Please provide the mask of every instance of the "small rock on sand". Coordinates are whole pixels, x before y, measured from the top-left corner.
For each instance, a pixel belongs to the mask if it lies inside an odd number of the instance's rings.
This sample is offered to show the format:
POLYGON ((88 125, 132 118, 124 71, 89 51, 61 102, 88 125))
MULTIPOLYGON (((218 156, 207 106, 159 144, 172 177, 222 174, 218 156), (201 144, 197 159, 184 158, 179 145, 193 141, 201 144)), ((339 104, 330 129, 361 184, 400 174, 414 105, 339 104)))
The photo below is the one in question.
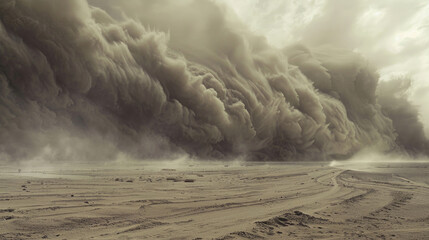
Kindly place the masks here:
POLYGON ((294 210, 295 215, 299 215, 297 216, 304 214, 300 211, 296 210, 295 212, 294 210))

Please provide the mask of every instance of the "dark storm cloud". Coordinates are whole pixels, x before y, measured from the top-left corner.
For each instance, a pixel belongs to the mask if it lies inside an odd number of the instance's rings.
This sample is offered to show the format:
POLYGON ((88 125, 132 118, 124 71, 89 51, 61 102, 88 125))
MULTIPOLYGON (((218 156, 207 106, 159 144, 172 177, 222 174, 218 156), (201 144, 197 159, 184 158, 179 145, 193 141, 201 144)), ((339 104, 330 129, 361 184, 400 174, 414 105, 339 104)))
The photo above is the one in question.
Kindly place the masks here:
POLYGON ((420 121, 417 107, 408 100, 407 91, 411 85, 411 80, 406 77, 398 77, 388 82, 381 82, 379 85, 379 101, 382 106, 382 110, 385 115, 392 119, 393 125, 398 135, 396 141, 398 145, 408 150, 409 153, 415 155, 424 154, 429 155, 429 142, 426 138, 423 130, 424 126, 420 121))
MULTIPOLYGON (((225 9, 210 1, 91 1, 92 7, 86 1, 24 1, 11 1, 0 2, 0 150, 2 159, 11 160, 31 159, 37 156, 54 160, 79 159, 96 161, 114 159, 123 154, 136 158, 170 158, 184 153, 204 158, 227 158, 243 155, 251 159, 322 159, 336 155, 347 156, 370 144, 386 151, 398 148, 394 122, 382 113, 375 94, 379 77, 361 56, 342 50, 327 48, 310 49, 300 44, 279 50, 269 46, 263 38, 253 35, 225 9)), ((398 144, 406 150, 410 146, 398 144)))

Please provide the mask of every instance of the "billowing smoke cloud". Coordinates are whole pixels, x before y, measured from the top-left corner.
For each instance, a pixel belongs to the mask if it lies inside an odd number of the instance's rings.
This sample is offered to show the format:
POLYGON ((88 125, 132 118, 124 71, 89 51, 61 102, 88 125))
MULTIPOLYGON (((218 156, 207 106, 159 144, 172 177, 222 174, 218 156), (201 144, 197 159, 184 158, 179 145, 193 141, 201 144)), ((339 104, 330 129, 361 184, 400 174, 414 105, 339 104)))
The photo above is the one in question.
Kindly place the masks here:
POLYGON ((423 130, 424 126, 419 119, 419 114, 416 106, 415 106, 407 99, 407 92, 411 85, 411 80, 407 77, 398 77, 388 82, 381 82, 378 89, 379 97, 379 101, 382 106, 382 112, 391 119, 392 119, 393 125, 398 134, 396 139, 396 143, 403 148, 407 149, 408 153, 414 155, 418 155, 422 154, 429 155, 429 142, 427 139, 423 130))
MULTIPOLYGON (((348 156, 369 145, 388 151, 397 149, 419 151, 422 147, 413 147, 426 141, 425 137, 402 136, 404 127, 401 111, 389 108, 389 100, 385 101, 383 108, 378 104, 376 94, 378 76, 365 59, 355 53, 326 47, 313 49, 299 44, 282 49, 273 48, 261 37, 253 35, 225 8, 207 0, 190 0, 102 1, 6 0, 0 3, 0 158, 7 161, 26 160, 38 157, 50 160, 86 160, 91 161, 116 159, 120 153, 135 158, 170 158, 184 154, 206 158, 230 158, 238 156, 261 160, 324 159, 334 156, 348 156), (414 144, 400 144, 411 137, 414 144)), ((408 117, 417 116, 415 111, 407 111, 408 117)))

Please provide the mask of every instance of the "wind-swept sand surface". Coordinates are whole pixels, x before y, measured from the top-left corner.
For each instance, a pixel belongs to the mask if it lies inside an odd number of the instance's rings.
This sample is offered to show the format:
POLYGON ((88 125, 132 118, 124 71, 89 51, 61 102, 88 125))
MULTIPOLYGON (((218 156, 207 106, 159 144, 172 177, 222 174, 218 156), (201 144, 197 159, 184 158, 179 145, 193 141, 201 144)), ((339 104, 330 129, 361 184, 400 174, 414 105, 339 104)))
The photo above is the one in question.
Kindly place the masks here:
POLYGON ((123 169, 61 170, 36 172, 3 170, 0 174, 0 239, 263 239, 429 239, 429 164, 382 164, 363 170, 352 170, 343 166, 331 167, 326 163, 299 164, 205 165, 192 165, 178 169, 147 168, 123 169))

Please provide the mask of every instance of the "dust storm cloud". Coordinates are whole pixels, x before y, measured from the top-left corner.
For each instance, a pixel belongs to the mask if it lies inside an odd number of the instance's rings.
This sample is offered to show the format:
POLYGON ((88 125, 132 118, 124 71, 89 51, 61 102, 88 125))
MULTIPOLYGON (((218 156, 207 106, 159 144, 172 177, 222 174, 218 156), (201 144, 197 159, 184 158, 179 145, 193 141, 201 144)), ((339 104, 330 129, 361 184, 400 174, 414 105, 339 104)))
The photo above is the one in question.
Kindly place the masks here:
POLYGON ((10 162, 42 158, 51 161, 83 160, 88 161, 109 161, 124 155, 137 159, 165 159, 186 155, 206 159, 226 159, 241 157, 251 160, 322 160, 334 157, 347 157, 369 145, 381 151, 396 151, 427 155, 428 144, 416 110, 391 82, 379 85, 376 71, 364 57, 350 51, 331 47, 314 47, 297 44, 280 49, 269 45, 264 37, 253 34, 226 6, 209 0, 115 1, 42 0, 38 1, 6 0, 0 2, 0 160, 10 162), (409 128, 422 134, 409 134, 409 128))

